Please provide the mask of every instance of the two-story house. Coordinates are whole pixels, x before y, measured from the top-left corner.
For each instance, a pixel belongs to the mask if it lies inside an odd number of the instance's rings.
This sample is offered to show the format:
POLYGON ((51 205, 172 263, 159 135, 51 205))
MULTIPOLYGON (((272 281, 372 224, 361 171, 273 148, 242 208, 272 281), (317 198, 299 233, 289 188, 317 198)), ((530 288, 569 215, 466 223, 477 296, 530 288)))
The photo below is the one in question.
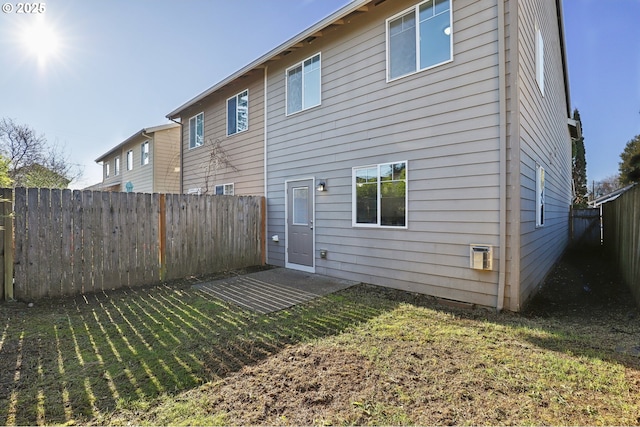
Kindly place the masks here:
POLYGON ((182 122, 182 189, 217 188, 235 184, 235 194, 264 194, 267 200, 268 263, 275 265, 422 293, 487 306, 518 311, 543 280, 567 245, 571 194, 571 133, 578 129, 571 120, 561 1, 507 0, 355 0, 168 114, 168 118, 182 122), (213 175, 207 164, 213 158, 222 157, 213 175))
POLYGON ((101 163, 103 168, 103 182, 91 188, 107 191, 157 193, 180 193, 180 124, 171 123, 142 129, 114 147, 96 159, 96 163, 101 163))

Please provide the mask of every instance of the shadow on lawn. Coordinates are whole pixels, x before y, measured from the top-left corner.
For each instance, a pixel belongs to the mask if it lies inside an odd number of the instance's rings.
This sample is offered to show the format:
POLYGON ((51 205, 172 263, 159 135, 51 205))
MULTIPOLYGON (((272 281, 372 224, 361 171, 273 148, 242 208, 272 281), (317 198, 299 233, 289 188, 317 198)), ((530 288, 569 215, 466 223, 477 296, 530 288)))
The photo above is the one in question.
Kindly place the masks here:
POLYGON ((22 303, 0 304, 0 312, 6 320, 0 330, 0 425, 23 425, 71 423, 81 423, 114 409, 118 405, 137 405, 164 393, 175 393, 224 376, 247 365, 254 364, 288 345, 339 333, 349 326, 366 321, 394 307, 398 303, 376 297, 376 302, 350 294, 350 290, 270 315, 258 315, 226 304, 201 291, 185 286, 167 286, 123 291, 55 301, 29 309, 22 303))
POLYGON ((629 293, 598 252, 590 254, 568 253, 550 275, 545 285, 522 314, 496 313, 485 310, 462 310, 439 306, 433 298, 382 288, 362 285, 279 312, 261 316, 227 304, 184 283, 43 302, 30 309, 21 303, 0 304, 0 385, 0 425, 29 425, 85 423, 122 406, 143 411, 158 395, 177 393, 226 376, 248 365, 255 364, 289 345, 337 334, 350 327, 369 320, 406 303, 454 313, 456 317, 495 323, 521 329, 520 337, 534 346, 568 354, 613 361, 640 371, 640 360, 634 353, 640 332, 640 317, 629 293))

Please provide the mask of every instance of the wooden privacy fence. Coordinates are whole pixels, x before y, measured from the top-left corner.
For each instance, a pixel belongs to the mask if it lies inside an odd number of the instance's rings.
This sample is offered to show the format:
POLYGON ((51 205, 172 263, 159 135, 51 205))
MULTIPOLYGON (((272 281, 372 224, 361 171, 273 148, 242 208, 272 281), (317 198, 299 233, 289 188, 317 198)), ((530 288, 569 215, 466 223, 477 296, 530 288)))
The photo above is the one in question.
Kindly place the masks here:
POLYGON ((601 246, 601 215, 600 208, 587 208, 583 209, 571 209, 571 241, 573 245, 588 246, 601 246))
POLYGON ((603 204, 604 245, 607 250, 617 261, 624 280, 631 290, 640 307, 640 186, 636 186, 613 201, 603 204))
MULTIPOLYGON (((264 198, 255 196, 226 196, 128 193, 15 188, 14 193, 14 298, 23 300, 70 295, 154 284, 169 280, 265 263, 264 214, 264 198)), ((9 284, 5 278, 4 285, 6 298, 9 284)), ((5 244, 4 255, 9 252, 5 244)))

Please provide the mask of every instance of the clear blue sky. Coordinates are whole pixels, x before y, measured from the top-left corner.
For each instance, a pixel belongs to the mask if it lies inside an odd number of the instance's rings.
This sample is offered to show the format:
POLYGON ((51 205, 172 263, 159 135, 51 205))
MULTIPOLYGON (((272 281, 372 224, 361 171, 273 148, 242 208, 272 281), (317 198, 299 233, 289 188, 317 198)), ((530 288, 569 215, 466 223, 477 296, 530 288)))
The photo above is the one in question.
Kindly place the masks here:
MULTIPOLYGON (((140 129, 164 123, 166 114, 235 71, 346 4, 347 0, 46 0, 44 13, 17 14, 18 1, 9 2, 11 13, 0 12, 0 117, 8 117, 29 125, 48 139, 66 147, 73 161, 84 166, 84 179, 74 187, 81 187, 101 181, 101 169, 93 160, 140 129), (23 34, 40 19, 54 33, 45 39, 59 41, 42 58, 24 45, 23 34)), ((617 172, 619 155, 627 141, 640 133, 640 0, 564 0, 565 25, 572 103, 581 113, 586 143, 589 180, 600 179, 617 172)), ((37 42, 46 51, 46 42, 37 42)))

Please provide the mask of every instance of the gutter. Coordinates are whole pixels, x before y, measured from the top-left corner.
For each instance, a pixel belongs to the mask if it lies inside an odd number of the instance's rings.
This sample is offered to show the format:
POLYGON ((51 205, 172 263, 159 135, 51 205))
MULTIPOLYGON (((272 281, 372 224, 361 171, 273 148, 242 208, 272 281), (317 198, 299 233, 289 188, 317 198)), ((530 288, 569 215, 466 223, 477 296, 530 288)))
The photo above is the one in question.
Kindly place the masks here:
POLYGON ((183 142, 184 134, 183 123, 172 118, 169 118, 169 120, 179 125, 180 125, 180 144, 179 155, 180 167, 179 178, 180 194, 184 193, 183 180, 183 142))
POLYGON ((267 183, 268 175, 268 100, 268 65, 265 65, 264 70, 264 104, 263 108, 264 112, 264 121, 263 126, 264 140, 263 153, 264 197, 265 202, 264 205, 265 210, 264 215, 264 231, 263 229, 265 243, 264 246, 264 262, 268 264, 269 256, 268 258, 269 250, 268 251, 269 246, 267 237, 268 225, 268 206, 267 202, 268 182, 267 183))
POLYGON ((505 30, 505 11, 504 0, 497 0, 498 12, 498 69, 499 91, 499 134, 500 158, 499 173, 500 177, 499 190, 499 243, 500 251, 496 309, 499 313, 504 307, 504 299, 506 283, 506 264, 507 250, 506 246, 507 234, 507 199, 506 195, 507 189, 507 125, 506 121, 507 117, 506 104, 507 100, 506 89, 507 84, 506 73, 505 30))

